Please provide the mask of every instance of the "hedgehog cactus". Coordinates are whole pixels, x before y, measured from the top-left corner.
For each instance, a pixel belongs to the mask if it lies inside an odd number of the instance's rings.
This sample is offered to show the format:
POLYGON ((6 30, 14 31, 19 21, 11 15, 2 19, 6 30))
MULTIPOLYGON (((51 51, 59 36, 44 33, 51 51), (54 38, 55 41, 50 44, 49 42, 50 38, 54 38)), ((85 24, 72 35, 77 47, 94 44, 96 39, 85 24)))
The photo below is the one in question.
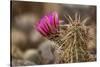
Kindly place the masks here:
POLYGON ((69 22, 70 23, 66 25, 66 29, 65 30, 63 30, 67 32, 63 35, 62 33, 63 37, 59 40, 61 41, 58 41, 60 45, 60 47, 62 50, 61 54, 60 55, 60 59, 61 57, 60 63, 65 63, 80 62, 84 62, 89 61, 89 53, 87 51, 87 42, 88 40, 87 31, 88 33, 87 28, 84 24, 88 19, 89 18, 85 18, 82 22, 80 19, 80 15, 78 16, 76 12, 75 19, 74 21, 68 14, 68 17, 65 16, 69 22))
POLYGON ((37 26, 37 30, 44 36, 53 41, 56 42, 59 47, 56 51, 60 49, 62 51, 58 54, 57 55, 58 59, 59 57, 58 63, 66 63, 79 62, 83 62, 90 61, 89 57, 89 53, 87 51, 87 44, 88 38, 87 34, 88 30, 87 32, 87 28, 84 24, 86 21, 87 23, 88 18, 85 18, 82 22, 80 19, 80 14, 79 16, 76 12, 75 17, 74 21, 69 14, 67 18, 67 16, 64 17, 69 21, 69 24, 62 25, 58 23, 60 22, 59 21, 58 16, 56 12, 52 13, 51 15, 45 16, 41 19, 37 26), (63 26, 66 28, 64 30, 62 27, 63 26), (61 32, 62 30, 62 34, 61 32))

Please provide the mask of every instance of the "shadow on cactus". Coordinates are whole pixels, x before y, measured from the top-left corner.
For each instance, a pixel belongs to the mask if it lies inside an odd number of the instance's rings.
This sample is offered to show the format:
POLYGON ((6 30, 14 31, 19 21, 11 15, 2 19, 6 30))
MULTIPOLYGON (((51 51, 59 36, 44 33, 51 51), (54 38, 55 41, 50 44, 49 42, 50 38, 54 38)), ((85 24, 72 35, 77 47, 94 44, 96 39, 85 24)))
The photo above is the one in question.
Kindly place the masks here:
POLYGON ((59 53, 57 54, 56 52, 55 54, 58 59, 56 63, 67 63, 80 62, 84 62, 91 61, 91 59, 89 57, 90 55, 87 49, 88 35, 87 36, 88 31, 87 26, 86 28, 85 24, 89 19, 89 17, 87 17, 83 20, 81 20, 80 14, 76 13, 75 14, 75 18, 72 18, 70 15, 66 14, 68 15, 64 15, 66 19, 67 20, 69 21, 67 25, 67 23, 63 25, 61 24, 60 23, 60 19, 59 21, 58 15, 55 11, 54 13, 52 13, 49 15, 43 17, 37 25, 37 29, 42 35, 51 40, 55 42, 56 44, 57 42, 57 46, 58 46, 56 51, 54 52, 58 51, 59 53))

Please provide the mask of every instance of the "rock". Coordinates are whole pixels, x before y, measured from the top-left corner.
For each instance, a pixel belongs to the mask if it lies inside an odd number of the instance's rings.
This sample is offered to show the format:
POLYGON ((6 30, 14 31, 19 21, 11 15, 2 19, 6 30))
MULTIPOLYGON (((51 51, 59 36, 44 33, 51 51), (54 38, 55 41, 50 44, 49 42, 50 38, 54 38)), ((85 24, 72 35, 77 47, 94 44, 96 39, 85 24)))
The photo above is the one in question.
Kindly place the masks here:
POLYGON ((96 27, 92 25, 90 26, 88 26, 88 36, 89 36, 91 40, 96 39, 96 27))
POLYGON ((93 51, 91 52, 96 52, 96 27, 94 25, 90 25, 89 27, 88 25, 88 34, 87 34, 89 38, 88 42, 87 43, 87 47, 90 52, 93 51))
POLYGON ((96 50, 96 42, 91 40, 89 40, 87 46, 87 47, 89 51, 93 51, 96 52, 93 50, 96 50))
POLYGON ((11 32, 12 38, 12 44, 18 45, 18 43, 23 43, 24 45, 27 41, 27 39, 25 33, 21 31, 16 29, 12 29, 12 34, 11 32))
POLYGON ((34 26, 36 21, 37 20, 36 15, 35 15, 31 13, 25 13, 27 14, 22 14, 15 17, 14 22, 15 20, 15 26, 20 29, 26 31, 31 31, 29 30, 33 29, 34 26))
POLYGON ((38 51, 35 49, 30 49, 26 51, 24 55, 23 59, 26 60, 33 62, 37 64, 40 64, 41 58, 38 51))
POLYGON ((41 44, 39 43, 42 43, 45 39, 38 31, 34 29, 34 30, 30 32, 29 39, 32 44, 33 47, 37 47, 41 44))
POLYGON ((89 57, 90 61, 96 61, 96 55, 94 54, 90 54, 89 57))
POLYGON ((51 41, 47 40, 41 44, 38 49, 39 49, 39 50, 41 54, 42 60, 42 64, 49 64, 54 63, 55 59, 54 53, 55 49, 54 45, 55 47, 55 44, 51 41))
POLYGON ((16 66, 20 67, 18 66, 22 67, 20 66, 26 66, 35 65, 35 63, 27 60, 17 59, 13 59, 12 62, 12 66, 14 67, 18 67, 16 66))
MULTIPOLYGON (((24 51, 28 49, 30 45, 31 44, 27 45, 28 43, 28 39, 26 34, 22 31, 18 29, 12 29, 11 38, 12 36, 11 40, 12 44, 11 42, 12 46, 15 45, 13 46, 15 46, 22 51, 24 51)), ((12 48, 13 48, 13 47, 12 47, 12 48)))
POLYGON ((17 46, 13 45, 12 44, 11 53, 12 58, 22 59, 23 55, 23 53, 17 46))

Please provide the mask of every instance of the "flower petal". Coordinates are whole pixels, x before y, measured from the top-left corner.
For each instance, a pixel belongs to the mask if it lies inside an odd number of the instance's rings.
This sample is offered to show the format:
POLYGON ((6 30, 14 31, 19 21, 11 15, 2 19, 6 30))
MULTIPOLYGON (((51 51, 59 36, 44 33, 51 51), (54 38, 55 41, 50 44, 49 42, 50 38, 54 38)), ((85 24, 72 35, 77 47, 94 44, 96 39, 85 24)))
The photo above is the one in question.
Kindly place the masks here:
POLYGON ((37 29, 42 35, 47 36, 51 35, 55 33, 57 33, 58 25, 59 25, 58 14, 55 12, 53 13, 43 17, 40 21, 37 26, 37 29))
POLYGON ((56 29, 57 28, 58 28, 59 23, 58 16, 58 15, 55 11, 53 14, 53 23, 56 29))
POLYGON ((39 26, 37 29, 43 36, 47 36, 47 35, 39 26))

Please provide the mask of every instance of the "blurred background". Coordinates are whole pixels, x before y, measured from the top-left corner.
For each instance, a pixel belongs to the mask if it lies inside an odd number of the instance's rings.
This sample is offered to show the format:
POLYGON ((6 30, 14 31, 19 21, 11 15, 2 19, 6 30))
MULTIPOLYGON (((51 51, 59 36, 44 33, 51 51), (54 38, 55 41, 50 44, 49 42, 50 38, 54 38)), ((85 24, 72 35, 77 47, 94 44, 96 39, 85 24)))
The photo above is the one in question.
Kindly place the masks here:
POLYGON ((65 19, 64 15, 68 14, 67 13, 74 19, 75 13, 78 12, 81 16, 81 20, 82 20, 86 17, 90 17, 90 20, 84 25, 88 26, 89 30, 90 40, 88 43, 88 49, 91 53, 91 57, 96 57, 96 6, 88 5, 75 5, 69 4, 51 3, 33 2, 18 1, 12 0, 10 4, 11 4, 11 20, 10 24, 11 34, 11 61, 12 65, 30 65, 49 64, 53 64, 57 62, 56 56, 54 55, 54 51, 57 49, 53 46, 57 45, 55 43, 49 40, 44 37, 37 31, 35 27, 37 22, 45 15, 54 11, 55 11, 59 14, 59 18, 60 20, 64 20, 63 25, 66 21, 67 24, 69 22, 65 19))

